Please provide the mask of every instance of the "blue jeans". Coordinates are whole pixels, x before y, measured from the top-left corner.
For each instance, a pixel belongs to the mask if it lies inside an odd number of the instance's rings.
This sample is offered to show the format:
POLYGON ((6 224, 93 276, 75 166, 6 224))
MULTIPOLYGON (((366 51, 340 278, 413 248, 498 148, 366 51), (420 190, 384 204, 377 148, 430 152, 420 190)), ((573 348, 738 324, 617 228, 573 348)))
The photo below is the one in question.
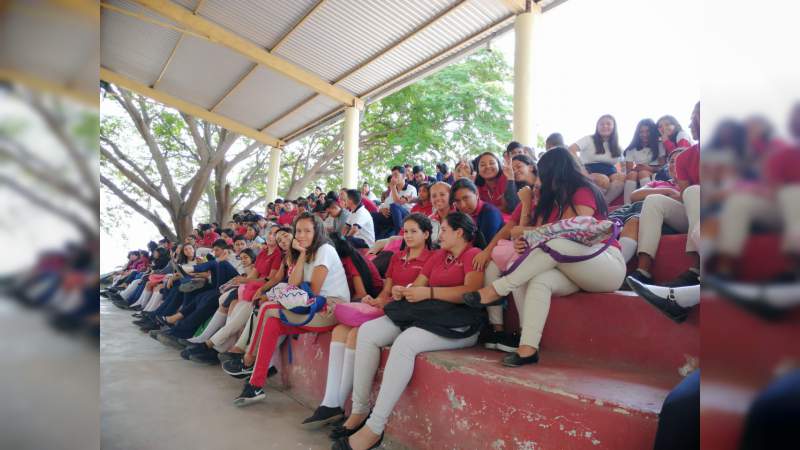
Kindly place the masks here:
POLYGON ((398 234, 402 227, 403 221, 410 212, 402 206, 393 203, 389 207, 390 213, 389 217, 385 217, 380 212, 376 213, 372 213, 373 221, 375 229, 376 239, 384 239, 398 234))
POLYGON ((698 369, 689 375, 674 388, 665 399, 659 418, 659 422, 655 441, 654 450, 687 449, 685 450, 699 449, 700 429, 700 370, 698 369))
POLYGON ((209 289, 199 293, 187 304, 180 310, 184 317, 178 321, 171 331, 174 336, 187 339, 192 337, 196 329, 202 325, 207 320, 214 315, 219 306, 218 300, 219 292, 215 289, 209 289))

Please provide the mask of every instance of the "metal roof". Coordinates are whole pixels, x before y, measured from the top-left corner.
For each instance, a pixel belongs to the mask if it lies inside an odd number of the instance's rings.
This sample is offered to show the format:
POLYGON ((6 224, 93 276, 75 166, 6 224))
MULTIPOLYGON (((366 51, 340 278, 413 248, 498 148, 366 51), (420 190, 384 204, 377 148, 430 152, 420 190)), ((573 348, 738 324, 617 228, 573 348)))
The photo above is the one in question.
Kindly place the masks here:
MULTIPOLYGON (((318 127, 337 119, 346 106, 360 106, 378 99, 439 67, 512 26, 515 15, 525 10, 525 0, 198 0, 101 0, 100 53, 101 78, 147 95, 158 94, 160 102, 192 105, 209 112, 208 120, 232 120, 253 131, 247 134, 274 145, 282 145, 299 138, 318 127)), ((565 0, 543 0, 537 4, 544 12, 565 0)))

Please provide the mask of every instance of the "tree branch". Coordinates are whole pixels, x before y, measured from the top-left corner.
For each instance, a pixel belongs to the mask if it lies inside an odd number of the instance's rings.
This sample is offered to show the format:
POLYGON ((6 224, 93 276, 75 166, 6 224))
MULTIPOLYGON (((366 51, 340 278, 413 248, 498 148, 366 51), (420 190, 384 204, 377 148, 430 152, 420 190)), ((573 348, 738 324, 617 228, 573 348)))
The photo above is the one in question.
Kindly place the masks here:
POLYGON ((126 167, 110 152, 101 145, 101 155, 113 165, 130 181, 165 207, 165 208, 170 209, 171 205, 168 199, 162 195, 162 193, 154 187, 153 183, 142 179, 126 167))
POLYGON ((135 211, 153 223, 158 229, 161 234, 173 241, 177 241, 177 236, 173 229, 166 224, 155 212, 151 212, 140 205, 126 194, 112 181, 101 174, 100 179, 101 183, 109 189, 116 196, 135 211))

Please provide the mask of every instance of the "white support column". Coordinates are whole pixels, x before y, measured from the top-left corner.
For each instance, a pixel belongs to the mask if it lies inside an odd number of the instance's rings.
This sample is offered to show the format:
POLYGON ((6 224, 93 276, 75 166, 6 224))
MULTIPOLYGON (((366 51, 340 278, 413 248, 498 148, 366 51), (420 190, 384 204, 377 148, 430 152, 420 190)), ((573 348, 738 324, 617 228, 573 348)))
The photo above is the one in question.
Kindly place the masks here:
POLYGON ((535 29, 541 16, 541 9, 536 3, 530 3, 530 12, 525 12, 517 15, 515 23, 515 46, 514 79, 513 132, 513 139, 525 145, 536 146, 536 135, 533 124, 534 118, 533 110, 534 98, 534 49, 536 45, 535 29))
POLYGON ((359 120, 359 109, 355 107, 346 107, 344 115, 344 128, 343 132, 344 142, 344 155, 343 186, 350 189, 357 189, 358 180, 359 120))
POLYGON ((270 163, 267 182, 267 202, 273 202, 277 197, 279 182, 279 172, 281 161, 281 149, 277 147, 272 147, 270 150, 270 163))

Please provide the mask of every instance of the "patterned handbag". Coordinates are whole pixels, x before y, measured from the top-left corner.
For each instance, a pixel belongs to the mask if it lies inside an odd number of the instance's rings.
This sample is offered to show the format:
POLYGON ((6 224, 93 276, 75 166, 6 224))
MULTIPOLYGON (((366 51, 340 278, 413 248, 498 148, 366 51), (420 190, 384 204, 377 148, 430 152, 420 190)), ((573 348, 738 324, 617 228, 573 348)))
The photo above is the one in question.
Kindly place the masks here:
POLYGON ((602 253, 618 238, 621 231, 622 225, 618 220, 598 220, 593 217, 585 216, 578 216, 562 220, 547 224, 525 232, 524 237, 529 246, 502 275, 506 275, 516 269, 534 249, 541 249, 548 254, 556 261, 560 263, 571 263, 589 260, 602 253), (567 239, 591 247, 600 243, 605 243, 601 248, 591 254, 574 256, 561 254, 547 245, 547 242, 554 239, 567 239))

